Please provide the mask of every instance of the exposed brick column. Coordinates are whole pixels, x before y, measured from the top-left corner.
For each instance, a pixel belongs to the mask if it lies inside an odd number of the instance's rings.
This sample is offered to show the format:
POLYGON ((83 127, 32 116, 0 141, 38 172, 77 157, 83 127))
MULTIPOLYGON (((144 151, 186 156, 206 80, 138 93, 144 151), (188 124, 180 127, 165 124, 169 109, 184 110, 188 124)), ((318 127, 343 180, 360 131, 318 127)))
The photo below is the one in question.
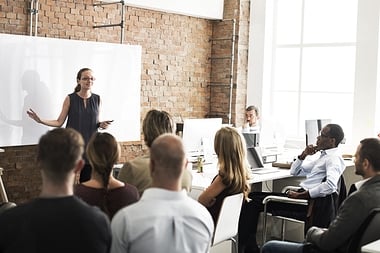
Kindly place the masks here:
POLYGON ((247 77, 248 57, 248 42, 249 20, 249 9, 250 1, 226 0, 224 8, 224 17, 223 21, 219 21, 213 22, 212 50, 211 59, 211 75, 209 87, 210 87, 210 106, 209 117, 223 117, 223 122, 228 124, 229 116, 231 117, 231 123, 237 126, 242 125, 244 118, 244 110, 246 106, 247 77), (232 38, 235 37, 234 48, 234 52, 232 52, 232 38), (231 74, 231 61, 234 61, 232 76, 231 74), (233 80, 232 91, 230 81, 231 75, 233 80), (235 30, 233 26, 233 19, 235 22, 235 30), (230 108, 230 99, 232 99, 230 108), (230 40, 225 38, 231 38, 230 40))

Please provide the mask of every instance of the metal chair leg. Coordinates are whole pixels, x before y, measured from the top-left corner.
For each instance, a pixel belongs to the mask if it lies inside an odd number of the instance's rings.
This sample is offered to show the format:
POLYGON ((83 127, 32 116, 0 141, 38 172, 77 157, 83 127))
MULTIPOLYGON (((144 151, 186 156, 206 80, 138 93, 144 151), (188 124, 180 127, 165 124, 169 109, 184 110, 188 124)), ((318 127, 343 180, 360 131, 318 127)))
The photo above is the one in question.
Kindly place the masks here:
POLYGON ((267 223, 267 205, 265 204, 264 206, 263 217, 264 215, 263 220, 262 236, 262 243, 263 245, 266 241, 266 237, 267 223))

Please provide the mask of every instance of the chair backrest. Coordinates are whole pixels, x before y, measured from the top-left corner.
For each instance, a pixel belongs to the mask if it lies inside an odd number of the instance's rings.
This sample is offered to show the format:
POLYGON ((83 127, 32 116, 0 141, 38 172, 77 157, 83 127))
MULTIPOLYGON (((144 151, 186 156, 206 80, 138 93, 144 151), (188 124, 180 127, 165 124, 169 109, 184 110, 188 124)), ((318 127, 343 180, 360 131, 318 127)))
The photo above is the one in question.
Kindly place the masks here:
POLYGON ((215 245, 224 241, 228 240, 237 235, 238 231, 238 227, 240 214, 244 196, 243 193, 239 193, 225 197, 222 204, 215 228, 212 245, 215 245))
MULTIPOLYGON (((309 208, 312 209, 308 211, 311 215, 306 218, 304 229, 305 235, 311 226, 315 226, 325 228, 327 228, 330 224, 335 218, 337 214, 340 204, 343 202, 347 195, 345 181, 342 174, 338 182, 338 191, 323 197, 314 198, 310 203, 313 202, 309 208)), ((322 182, 326 181, 326 177, 325 177, 322 182)))
POLYGON ((361 251, 361 247, 364 245, 374 241, 380 239, 380 229, 379 231, 380 223, 380 208, 374 208, 370 213, 358 230, 355 233, 351 239, 349 245, 347 253, 360 253, 361 251))
POLYGON ((347 189, 345 180, 343 174, 342 174, 338 182, 338 196, 339 194, 338 201, 338 208, 339 208, 343 201, 346 199, 347 195, 347 189))

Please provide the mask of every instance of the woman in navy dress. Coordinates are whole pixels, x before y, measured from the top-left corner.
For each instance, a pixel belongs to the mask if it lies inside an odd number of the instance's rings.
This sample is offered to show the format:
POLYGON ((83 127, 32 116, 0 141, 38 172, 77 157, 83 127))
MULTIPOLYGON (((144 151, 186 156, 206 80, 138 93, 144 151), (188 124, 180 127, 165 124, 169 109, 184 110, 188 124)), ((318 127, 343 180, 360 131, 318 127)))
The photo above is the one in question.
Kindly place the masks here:
MULTIPOLYGON (((68 95, 64 100, 61 112, 57 119, 49 120, 41 119, 36 112, 31 109, 27 110, 27 114, 38 123, 52 127, 61 127, 67 119, 66 128, 72 128, 81 133, 85 141, 86 145, 93 133, 98 131, 98 128, 105 129, 111 124, 111 121, 105 121, 99 122, 99 113, 101 104, 101 100, 99 95, 92 93, 91 89, 95 80, 92 69, 87 68, 81 68, 77 74, 77 85, 74 90, 74 92, 68 95)), ((86 163, 80 174, 79 181, 82 182, 89 180, 91 176, 91 167, 85 156, 86 163)))

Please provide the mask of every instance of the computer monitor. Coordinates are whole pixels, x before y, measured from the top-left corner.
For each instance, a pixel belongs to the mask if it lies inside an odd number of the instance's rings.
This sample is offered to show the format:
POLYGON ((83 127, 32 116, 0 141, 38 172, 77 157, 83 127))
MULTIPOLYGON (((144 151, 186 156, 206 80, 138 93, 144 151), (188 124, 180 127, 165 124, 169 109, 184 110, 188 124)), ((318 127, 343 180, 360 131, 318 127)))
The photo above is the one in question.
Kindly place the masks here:
POLYGON ((251 168, 252 169, 263 168, 264 166, 261 154, 260 148, 258 147, 250 147, 248 148, 247 149, 247 156, 248 162, 251 168))
POLYGON ((260 134, 257 132, 243 132, 242 134, 245 140, 247 147, 257 147, 259 146, 259 142, 260 134))
POLYGON ((318 136, 323 127, 328 124, 331 123, 331 119, 314 119, 312 120, 305 120, 305 127, 306 141, 306 145, 315 144, 318 136))
POLYGON ((215 155, 214 146, 214 140, 216 132, 222 127, 222 118, 203 118, 201 119, 184 119, 184 121, 182 137, 185 149, 188 156, 209 155, 215 155))

